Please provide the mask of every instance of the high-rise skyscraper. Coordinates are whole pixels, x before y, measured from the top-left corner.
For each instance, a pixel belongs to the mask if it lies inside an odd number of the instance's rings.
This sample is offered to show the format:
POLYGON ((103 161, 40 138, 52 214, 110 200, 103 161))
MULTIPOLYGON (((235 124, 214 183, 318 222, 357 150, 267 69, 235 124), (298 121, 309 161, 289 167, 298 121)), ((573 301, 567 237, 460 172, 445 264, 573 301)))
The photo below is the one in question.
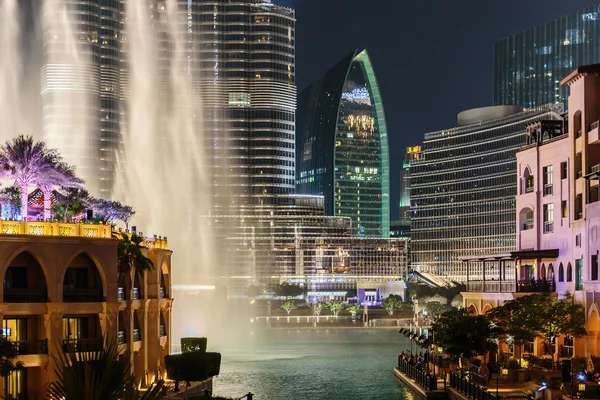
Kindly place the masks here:
MULTIPOLYGON (((296 97, 295 74, 295 10, 266 0, 153 0, 148 2, 147 18, 154 18, 159 47, 156 62, 157 70, 172 73, 175 69, 169 64, 174 51, 185 51, 189 62, 185 71, 177 71, 191 76, 204 115, 197 119, 211 140, 210 147, 215 152, 207 156, 213 161, 216 188, 214 194, 235 204, 243 205, 275 203, 274 195, 293 193, 295 160, 294 146, 296 97), (167 17, 167 8, 174 6, 181 29, 174 30, 172 21, 167 25, 160 23, 167 17), (174 47, 172 38, 177 35, 186 37, 174 47)), ((49 0, 43 11, 54 15, 44 19, 44 65, 42 71, 42 90, 44 109, 44 139, 62 152, 66 159, 78 167, 78 171, 94 194, 108 197, 113 189, 119 154, 127 128, 128 92, 128 48, 130 44, 126 13, 129 3, 122 0, 49 0)), ((163 96, 172 104, 174 93, 163 96)))
POLYGON ((495 66, 494 101, 496 105, 519 105, 528 109, 551 103, 562 103, 566 108, 569 87, 560 87, 560 79, 578 66, 600 62, 600 54, 598 42, 600 35, 600 5, 598 5, 570 14, 499 40, 495 45, 495 66))
POLYGON ((332 68, 319 80, 303 91, 299 97, 296 154, 297 165, 296 188, 298 193, 324 195, 326 215, 351 217, 355 236, 389 237, 389 171, 387 127, 379 88, 368 53, 365 49, 361 52, 353 51, 332 68))
POLYGON ((109 196, 113 188, 117 162, 117 152, 122 140, 120 109, 121 81, 121 62, 122 58, 120 40, 122 29, 122 0, 46 0, 43 6, 44 35, 43 39, 44 59, 42 70, 43 134, 49 146, 59 149, 67 161, 77 166, 78 173, 86 182, 86 186, 94 195, 109 196))

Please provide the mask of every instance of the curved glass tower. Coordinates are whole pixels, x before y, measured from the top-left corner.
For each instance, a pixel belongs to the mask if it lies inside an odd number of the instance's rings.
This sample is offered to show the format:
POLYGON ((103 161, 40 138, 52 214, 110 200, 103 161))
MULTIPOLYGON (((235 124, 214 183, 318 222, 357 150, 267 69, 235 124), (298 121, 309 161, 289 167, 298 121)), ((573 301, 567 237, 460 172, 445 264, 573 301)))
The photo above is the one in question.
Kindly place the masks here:
POLYGON ((353 234, 357 236, 389 237, 389 162, 387 128, 379 89, 368 53, 364 50, 359 53, 354 51, 345 57, 319 80, 302 92, 299 101, 296 155, 297 171, 296 189, 298 193, 325 195, 325 210, 327 215, 351 217, 353 234))

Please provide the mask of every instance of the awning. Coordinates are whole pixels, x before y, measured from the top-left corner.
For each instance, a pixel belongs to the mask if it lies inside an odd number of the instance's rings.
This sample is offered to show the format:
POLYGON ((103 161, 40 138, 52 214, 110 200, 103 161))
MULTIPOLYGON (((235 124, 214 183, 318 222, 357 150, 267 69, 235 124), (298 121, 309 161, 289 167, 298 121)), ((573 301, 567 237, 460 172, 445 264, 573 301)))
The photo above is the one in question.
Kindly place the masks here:
POLYGON ((559 254, 559 249, 549 249, 547 250, 527 250, 511 252, 512 259, 545 259, 543 258, 550 259, 554 259, 558 258, 559 254))

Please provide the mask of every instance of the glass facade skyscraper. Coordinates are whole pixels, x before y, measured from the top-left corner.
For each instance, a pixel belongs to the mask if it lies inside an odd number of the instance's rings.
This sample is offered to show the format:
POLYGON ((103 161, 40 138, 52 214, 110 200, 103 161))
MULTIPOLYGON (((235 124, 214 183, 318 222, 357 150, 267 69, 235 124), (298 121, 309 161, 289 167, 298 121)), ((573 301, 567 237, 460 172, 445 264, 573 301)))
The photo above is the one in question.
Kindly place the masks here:
POLYGON ((494 78, 494 101, 496 105, 520 105, 527 109, 553 103, 567 104, 569 87, 560 87, 560 80, 578 66, 600 63, 600 4, 568 15, 499 40, 495 45, 494 78))
POLYGON ((389 171, 387 127, 380 92, 367 50, 360 52, 353 51, 331 69, 318 81, 303 91, 299 97, 298 124, 296 143, 296 156, 297 164, 296 189, 298 193, 324 195, 326 215, 351 217, 355 236, 389 237, 389 171))
POLYGON ((410 168, 410 195, 413 214, 411 218, 411 260, 413 268, 420 271, 444 276, 451 280, 461 282, 466 280, 466 267, 460 258, 477 255, 503 254, 515 250, 515 238, 516 152, 526 144, 526 126, 540 120, 561 120, 562 106, 550 105, 522 113, 520 107, 491 107, 467 111, 459 115, 459 127, 425 134, 420 156, 412 161, 410 168))

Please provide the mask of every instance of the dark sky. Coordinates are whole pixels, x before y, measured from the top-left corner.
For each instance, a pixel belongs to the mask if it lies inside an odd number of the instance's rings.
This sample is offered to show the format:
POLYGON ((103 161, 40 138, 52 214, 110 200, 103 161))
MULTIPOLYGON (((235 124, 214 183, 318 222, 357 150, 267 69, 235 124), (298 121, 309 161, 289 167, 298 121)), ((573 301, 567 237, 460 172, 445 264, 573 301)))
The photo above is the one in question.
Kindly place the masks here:
POLYGON ((435 0, 296 0, 297 20, 297 49, 296 68, 299 91, 309 85, 353 48, 368 48, 382 93, 388 126, 390 149, 391 218, 398 218, 399 173, 405 147, 422 143, 423 133, 456 126, 456 113, 471 108, 493 105, 493 56, 494 42, 501 38, 559 17, 599 3, 598 0, 463 0, 448 1, 435 0))

